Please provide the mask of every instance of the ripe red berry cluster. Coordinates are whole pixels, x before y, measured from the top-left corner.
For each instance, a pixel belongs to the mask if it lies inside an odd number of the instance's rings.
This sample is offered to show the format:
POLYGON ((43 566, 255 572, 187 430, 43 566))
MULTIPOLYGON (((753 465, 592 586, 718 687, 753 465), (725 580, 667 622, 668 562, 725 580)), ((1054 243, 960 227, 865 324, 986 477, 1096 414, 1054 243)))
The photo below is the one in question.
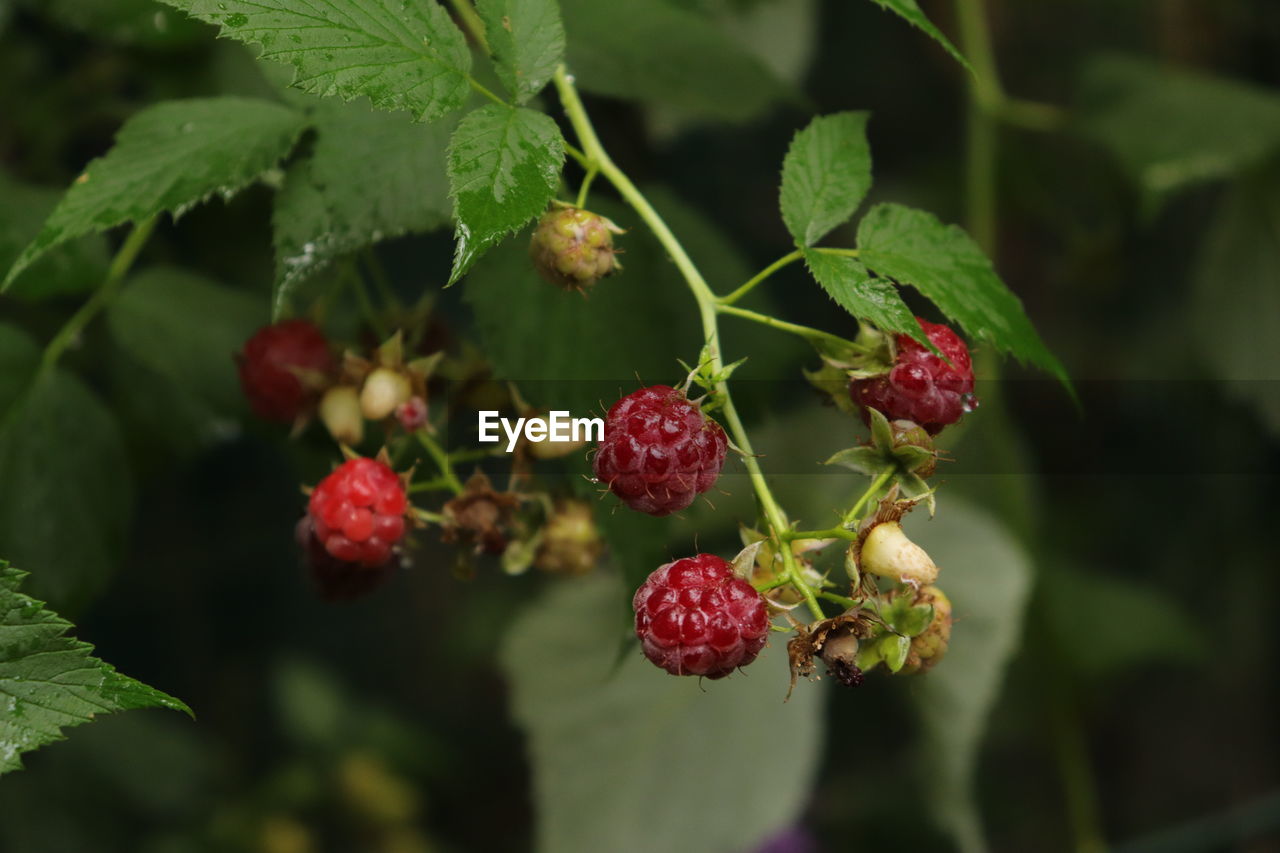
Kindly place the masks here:
POLYGON ((393 548, 403 537, 408 503, 403 483, 393 470, 378 460, 363 457, 346 461, 317 485, 310 497, 308 511, 316 538, 330 555, 339 560, 371 568, 382 566, 391 558, 393 548))
POLYGON ((702 554, 663 565, 652 573, 634 596, 635 630, 650 661, 674 675, 694 675, 717 679, 754 660, 764 645, 769 631, 769 620, 764 600, 750 584, 734 575, 732 565, 718 556, 702 554))
POLYGON ((255 413, 264 419, 281 422, 293 421, 313 403, 317 392, 304 381, 304 376, 309 373, 325 378, 335 372, 336 364, 327 339, 321 331, 306 320, 294 319, 259 329, 246 343, 237 360, 240 381, 245 395, 255 413))
POLYGON ((947 360, 941 358, 907 335, 898 335, 896 339, 897 357, 888 374, 851 381, 849 389, 851 399, 865 408, 875 408, 891 420, 902 419, 913 421, 935 435, 948 425, 957 422, 971 405, 974 380, 970 353, 962 340, 949 327, 917 319, 928 338, 947 360))
POLYGON ((607 413, 603 437, 593 461, 594 475, 632 509, 656 516, 663 516, 687 508, 698 495, 713 487, 722 469, 727 448, 727 439, 720 425, 705 415, 683 392, 664 385, 642 388, 616 402, 607 413))

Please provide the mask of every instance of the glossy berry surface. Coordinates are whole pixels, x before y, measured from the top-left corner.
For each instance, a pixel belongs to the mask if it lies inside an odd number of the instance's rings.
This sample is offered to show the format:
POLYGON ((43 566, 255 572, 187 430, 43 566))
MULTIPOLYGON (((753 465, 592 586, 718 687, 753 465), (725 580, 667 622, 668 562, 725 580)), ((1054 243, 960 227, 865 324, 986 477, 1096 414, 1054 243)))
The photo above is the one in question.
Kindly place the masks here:
POLYGON ((281 422, 290 422, 304 412, 314 400, 316 393, 302 378, 306 374, 329 376, 336 370, 336 363, 324 334, 307 320, 295 319, 259 329, 246 343, 237 360, 241 387, 254 412, 264 419, 281 422))
POLYGON ((865 420, 867 407, 877 409, 890 419, 906 419, 921 425, 933 436, 973 407, 974 379, 970 354, 964 342, 948 327, 916 318, 930 341, 946 356, 950 364, 908 336, 899 334, 896 339, 897 355, 894 365, 887 374, 851 381, 849 389, 851 399, 862 407, 865 420))
POLYGON ((371 458, 357 458, 345 462, 317 485, 310 497, 308 512, 316 538, 330 555, 339 560, 371 568, 383 565, 391 558, 393 547, 403 538, 408 501, 402 481, 386 464, 371 458))
POLYGON ((609 409, 604 428, 604 435, 593 461, 594 475, 632 509, 656 516, 663 516, 687 508, 698 495, 707 491, 714 485, 722 469, 727 448, 725 433, 718 423, 708 417, 681 392, 668 386, 660 385, 641 389, 619 400, 609 409))
POLYGON ((734 575, 731 564, 716 555, 702 554, 663 565, 652 573, 634 596, 635 628, 647 659, 674 675, 693 675, 716 679, 752 662, 764 646, 769 630, 769 618, 764 600, 750 584, 734 575))

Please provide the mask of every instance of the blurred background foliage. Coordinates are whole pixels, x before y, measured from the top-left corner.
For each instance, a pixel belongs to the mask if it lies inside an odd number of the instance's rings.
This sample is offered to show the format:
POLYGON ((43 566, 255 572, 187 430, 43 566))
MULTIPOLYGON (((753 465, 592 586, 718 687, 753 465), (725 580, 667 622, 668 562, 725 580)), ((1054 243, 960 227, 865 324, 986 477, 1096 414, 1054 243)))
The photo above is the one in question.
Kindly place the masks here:
MULTIPOLYGON (((1042 128, 1001 121, 996 176, 998 266, 1080 388, 1080 412, 1052 382, 982 356, 984 406, 949 435, 938 519, 915 529, 946 570, 958 620, 951 658, 924 679, 873 679, 857 692, 801 684, 789 706, 777 657, 704 692, 624 662, 615 674, 623 593, 614 571, 580 583, 504 577, 494 565, 459 583, 443 546, 423 544, 411 569, 365 600, 337 606, 317 600, 292 548, 300 482, 315 482, 335 455, 315 430, 297 442, 244 416, 229 354, 269 314, 272 190, 263 185, 161 225, 123 296, 64 361, 78 378, 33 422, 0 429, 0 554, 33 573, 31 590, 72 618, 103 659, 191 704, 200 720, 137 711, 77 730, 0 781, 0 849, 17 851, 317 851, 750 849, 791 822, 790 849, 1280 850, 1280 752, 1274 524, 1280 455, 1280 8, 1268 0, 991 0, 986 9, 1005 90, 1062 108, 1042 128), (688 847, 653 832, 666 816, 688 847)), ((938 45, 872 3, 828 0, 563 0, 572 63, 607 149, 653 196, 721 291, 786 251, 776 203, 779 164, 789 137, 813 112, 870 109, 877 200, 908 201, 963 223, 973 199, 966 185, 966 73, 938 45)), ((247 50, 149 0, 0 0, 0 268, 7 267, 87 161, 105 151, 123 119, 160 99, 218 94, 283 97, 247 50)), ((627 237, 626 273, 584 304, 533 281, 517 238, 436 302, 432 338, 492 360, 497 377, 528 379, 530 400, 586 406, 633 377, 669 382, 698 346, 691 301, 640 228, 627 237)), ((860 431, 797 381, 810 356, 790 340, 727 325, 726 354, 749 355, 740 400, 791 515, 817 521, 861 485, 812 467, 860 431)), ((80 240, 52 253, 0 300, 0 407, 7 408, 40 349, 103 276, 117 234, 80 240)), ((615 560, 631 578, 691 545, 730 554, 751 504, 740 470, 727 475, 718 505, 666 523, 602 513, 615 560)), ((444 283, 452 245, 446 230, 383 242, 378 256, 407 300, 444 283)), ((854 327, 796 267, 752 295, 753 307, 849 335, 854 327)), ((946 33, 959 30, 951 2, 921 3, 946 33)), ((572 463, 552 475, 557 488, 585 489, 572 463)), ((356 322, 335 311, 329 327, 354 341, 356 322)), ((596 205, 630 227, 625 210, 596 205)))

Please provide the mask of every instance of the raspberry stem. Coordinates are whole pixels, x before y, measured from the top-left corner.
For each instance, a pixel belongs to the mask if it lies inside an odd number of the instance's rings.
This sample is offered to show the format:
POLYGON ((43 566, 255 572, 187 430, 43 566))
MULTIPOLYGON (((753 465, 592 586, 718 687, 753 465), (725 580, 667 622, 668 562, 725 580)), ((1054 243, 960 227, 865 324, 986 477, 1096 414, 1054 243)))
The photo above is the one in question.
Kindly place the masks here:
POLYGON ((734 291, 718 300, 720 306, 728 306, 734 304, 774 273, 803 257, 802 251, 798 249, 778 259, 758 273, 734 291))
POLYGON ((151 217, 136 224, 111 261, 107 275, 102 284, 86 302, 68 320, 46 347, 42 355, 40 373, 46 373, 54 368, 65 349, 74 341, 93 318, 114 299, 134 262, 149 238, 157 222, 157 217, 151 217))
MULTIPOLYGON (((556 68, 554 80, 563 108, 586 154, 588 172, 593 168, 606 178, 641 218, 670 255, 684 278, 697 304, 705 338, 705 351, 712 375, 720 373, 724 365, 721 355, 717 319, 717 298, 683 247, 663 219, 633 183, 612 161, 600 142, 564 64, 556 68)), ((812 588, 804 580, 789 547, 781 547, 782 537, 789 526, 764 477, 724 379, 719 379, 712 390, 723 399, 723 416, 732 440, 742 453, 742 459, 775 542, 779 543, 784 565, 783 574, 803 596, 814 618, 821 619, 825 617, 812 588)))
POLYGON ((827 332, 797 324, 786 322, 768 315, 726 304, 722 301, 716 307, 717 312, 746 319, 775 329, 797 335, 814 344, 826 343, 835 347, 870 354, 874 353, 874 348, 864 346, 827 332))
POLYGON ((860 520, 859 515, 866 504, 874 498, 893 476, 895 472, 895 467, 887 466, 873 481, 863 494, 844 516, 843 521, 844 525, 851 525, 856 521, 860 520))
POLYGON ((450 457, 433 437, 424 429, 419 429, 414 432, 415 437, 435 462, 441 473, 440 481, 456 494, 460 494, 464 491, 464 487, 455 474, 450 457))

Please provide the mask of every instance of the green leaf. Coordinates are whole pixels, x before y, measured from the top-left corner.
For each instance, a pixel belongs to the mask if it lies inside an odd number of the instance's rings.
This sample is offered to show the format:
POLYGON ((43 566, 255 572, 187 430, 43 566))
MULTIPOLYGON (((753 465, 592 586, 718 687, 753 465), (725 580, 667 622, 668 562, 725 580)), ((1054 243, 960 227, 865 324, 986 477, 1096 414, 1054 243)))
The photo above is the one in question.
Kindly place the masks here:
POLYGON ((0 765, 0 774, 21 768, 21 754, 64 738, 62 729, 86 723, 103 714, 139 708, 162 707, 192 713, 183 702, 119 673, 111 665, 91 656, 92 646, 65 635, 73 625, 45 607, 44 603, 17 591, 27 574, 0 560, 0 765))
POLYGON ((500 660, 511 685, 513 716, 526 733, 533 764, 538 849, 546 851, 608 850, 612 853, 666 853, 673 850, 733 851, 754 849, 765 837, 791 824, 807 801, 817 765, 822 723, 822 684, 801 684, 786 704, 787 665, 784 644, 775 640, 745 672, 716 682, 670 676, 647 662, 633 643, 619 664, 617 650, 623 634, 615 614, 627 595, 614 575, 601 574, 553 587, 516 622, 504 644, 500 660), (698 772, 672 773, 672 757, 698 772), (767 749, 783 730, 785 748, 767 749))
POLYGON ((782 216, 797 245, 809 247, 852 216, 871 187, 871 156, 866 137, 866 125, 869 115, 865 112, 843 112, 816 118, 794 136, 783 161, 780 201, 782 216))
MULTIPOLYGON (((108 263, 108 253, 105 238, 95 237, 58 247, 30 266, 9 288, 7 295, 18 299, 35 300, 83 292, 100 284, 105 276, 108 263)), ((17 182, 0 173, 0 197, 5 200, 0 206, 0 269, 7 270, 27 245, 37 236, 44 221, 56 206, 62 194, 59 190, 17 182)))
POLYGON ((564 158, 564 143, 557 124, 547 116, 529 109, 490 104, 473 111, 462 120, 449 143, 448 169, 457 223, 457 248, 449 284, 455 283, 485 251, 541 213, 555 194, 564 158))
POLYGON ((177 216, 216 193, 227 198, 259 178, 289 151, 305 124, 301 114, 266 101, 232 97, 168 101, 146 109, 129 119, 117 134, 115 146, 103 157, 93 161, 70 188, 33 242, 29 244, 9 271, 0 290, 8 287, 24 269, 52 248, 73 238, 168 211, 177 216))
POLYGON ((567 33, 568 63, 582 89, 596 94, 661 103, 666 107, 727 121, 743 121, 758 115, 790 92, 765 65, 723 34, 705 18, 665 0, 560 0, 567 33))
POLYGON ((926 800, 935 818, 964 852, 986 849, 974 787, 976 766, 989 715, 997 699, 1006 667, 1017 647, 1031 583, 1031 568, 1027 556, 1004 528, 987 515, 953 497, 946 500, 945 511, 930 521, 910 519, 909 535, 944 565, 937 584, 951 599, 955 620, 946 657, 926 675, 913 684, 911 695, 920 714, 925 735, 923 776, 929 795, 926 800))
POLYGON ((372 110, 367 102, 318 101, 312 114, 316 135, 311 158, 296 162, 288 171, 283 189, 276 196, 273 219, 277 272, 273 306, 275 315, 281 315, 299 284, 341 256, 407 233, 430 231, 448 224, 451 212, 444 163, 447 140, 455 124, 448 118, 426 125, 412 122, 405 115, 372 110))
POLYGON ((839 465, 859 473, 872 477, 879 475, 888 464, 883 453, 875 448, 866 446, 860 446, 840 450, 825 461, 824 465, 839 465))
POLYGON ((890 634, 882 638, 878 644, 882 658, 890 672, 895 673, 900 671, 905 662, 910 650, 910 641, 909 637, 890 634))
POLYGON ((232 358, 255 329, 267 319, 263 300, 246 292, 233 290, 177 269, 152 266, 132 280, 111 307, 107 317, 113 338, 140 362, 211 403, 220 411, 237 411, 243 406, 232 358))
POLYGON ((161 0, 201 20, 221 26, 221 35, 248 43, 262 45, 262 58, 292 65, 296 70, 292 85, 311 93, 350 100, 364 95, 379 109, 410 111, 419 120, 432 120, 461 106, 469 91, 471 57, 463 36, 437 0, 200 0, 161 0))
POLYGON ((1153 663, 1202 663, 1211 644, 1202 627, 1175 599, 1159 590, 1114 576, 1092 571, 1060 569, 1045 573, 1037 593, 1045 620, 1057 647, 1068 662, 1082 674, 1094 678, 1118 675, 1136 666, 1153 663), (1089 631, 1078 630, 1082 621, 1088 621, 1089 631))
POLYGON ((987 341, 998 349, 1052 373, 1070 388, 1069 379, 1063 366, 1045 346, 1024 311, 1020 301, 999 278, 991 262, 969 235, 955 225, 944 225, 932 214, 895 204, 882 204, 872 207, 859 224, 857 237, 861 261, 879 275, 913 286, 974 338, 987 341))
POLYGON ((1110 150, 1144 194, 1149 209, 1173 191, 1193 183, 1228 176, 1255 164, 1280 147, 1280 96, 1271 91, 1240 82, 1187 71, 1136 58, 1106 55, 1089 62, 1084 69, 1080 93, 1081 131, 1110 150))
POLYGON ((565 48, 565 35, 556 0, 478 0, 476 8, 485 25, 486 35, 500 78, 517 103, 525 103, 546 85, 563 57, 565 48))
POLYGON ((1280 214, 1280 164, 1273 164, 1269 169, 1241 178, 1223 199, 1202 245, 1195 269, 1191 312, 1193 333, 1210 368, 1223 380, 1226 393, 1252 406, 1275 435, 1280 435, 1280 342, 1280 214))
POLYGON ((916 0, 872 0, 875 4, 895 13, 928 35, 938 43, 962 65, 972 72, 972 68, 967 60, 958 50, 926 17, 917 4, 916 0))
MULTIPOLYGON (((20 495, 22 499, 0 501, 0 552, 32 569, 32 592, 66 610, 78 606, 101 588, 121 554, 132 507, 132 482, 118 428, 110 412, 75 378, 56 369, 32 382, 28 375, 26 386, 0 418, 0 481, 10 495, 20 495), (68 524, 73 525, 75 535, 68 535, 68 524)), ((26 357, 12 350, 5 356, 26 357)))
POLYGON ((810 249, 804 252, 806 265, 814 277, 832 299, 854 317, 867 320, 883 331, 906 334, 923 343, 929 343, 921 327, 893 284, 887 280, 875 278, 858 259, 810 249))

